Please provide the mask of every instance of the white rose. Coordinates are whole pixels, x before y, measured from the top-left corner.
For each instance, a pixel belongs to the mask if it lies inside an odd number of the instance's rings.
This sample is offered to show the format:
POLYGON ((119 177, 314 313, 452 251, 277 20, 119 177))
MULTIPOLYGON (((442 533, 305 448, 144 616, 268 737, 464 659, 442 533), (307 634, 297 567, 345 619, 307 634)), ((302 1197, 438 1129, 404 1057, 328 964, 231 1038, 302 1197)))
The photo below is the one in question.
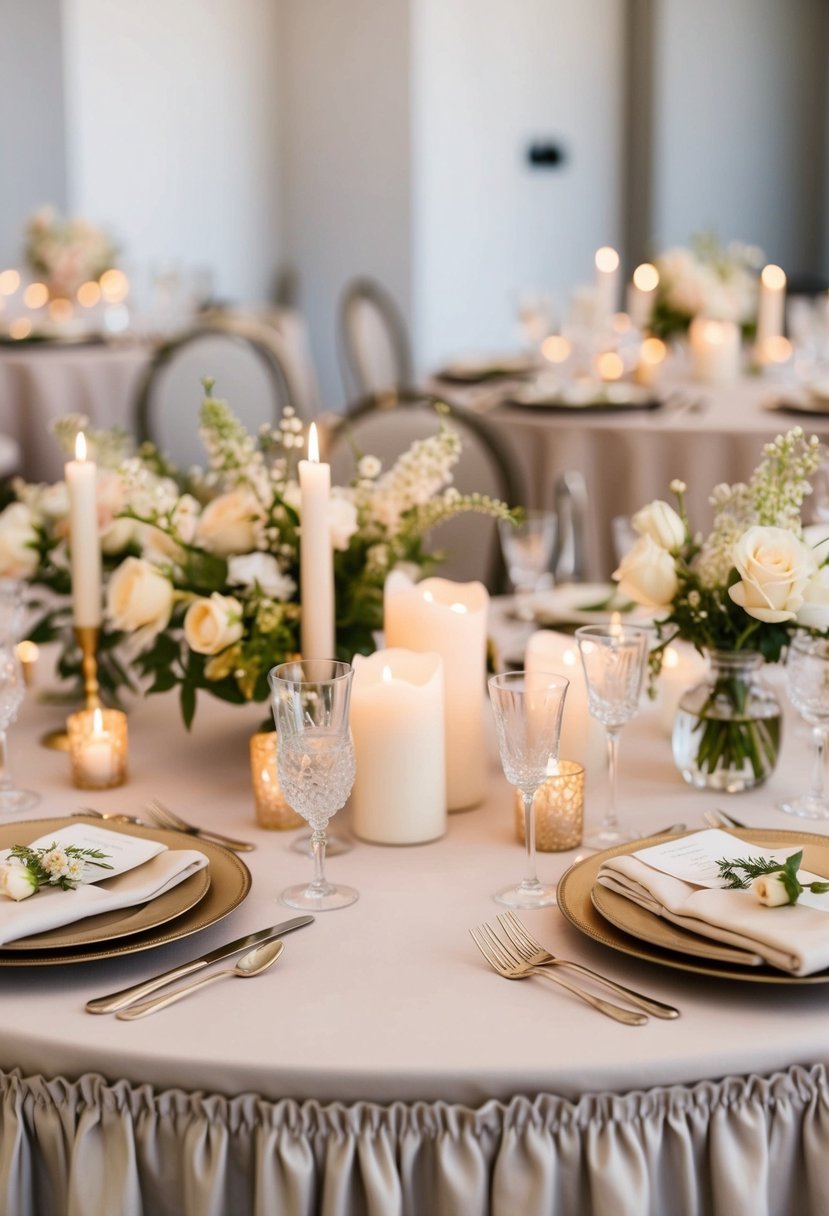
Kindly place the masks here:
POLYGON ((39 558, 36 549, 32 547, 37 541, 34 523, 34 516, 28 507, 22 503, 12 503, 0 515, 0 577, 15 579, 23 579, 31 577, 37 569, 39 558))
POLYGON ((185 638, 190 648, 200 654, 213 655, 239 640, 243 636, 242 607, 238 600, 214 592, 209 598, 200 598, 193 602, 186 612, 184 623, 185 638))
POLYGON ((650 607, 663 607, 671 602, 678 589, 678 581, 673 558, 667 550, 658 544, 648 535, 643 535, 623 558, 613 576, 618 582, 621 593, 638 603, 650 607))
POLYGON ((236 553, 246 553, 254 549, 256 540, 254 524, 261 516, 259 504, 252 494, 245 490, 236 490, 220 496, 208 504, 198 521, 196 528, 196 539, 212 552, 224 556, 236 553))
POLYGON ((679 514, 667 503, 661 500, 655 500, 634 514, 631 521, 633 527, 641 536, 648 536, 663 549, 672 550, 679 548, 685 539, 685 527, 679 514))
POLYGON ((0 895, 6 896, 16 901, 28 898, 38 889, 38 880, 29 867, 14 861, 0 863, 0 895))
POLYGON ((803 603, 796 615, 796 623, 805 627, 825 631, 829 630, 829 566, 822 566, 807 584, 803 593, 803 603))
POLYGON ((339 550, 346 550, 351 538, 357 530, 358 524, 357 510, 355 504, 349 499, 341 495, 333 493, 329 501, 329 518, 331 542, 332 548, 339 550))
POLYGON ((228 560, 228 583, 249 587, 257 583, 264 593, 273 599, 283 601, 290 600, 296 590, 296 583, 291 577, 283 572, 274 556, 260 551, 247 554, 234 556, 228 560))
POLYGON ((753 879, 750 888, 761 904, 772 907, 786 904, 790 902, 788 893, 777 872, 765 875, 761 875, 753 879))
POLYGON ((734 546, 733 561, 742 581, 729 588, 729 596, 751 616, 766 623, 774 623, 793 620, 803 605, 805 588, 817 571, 817 562, 811 549, 788 529, 756 526, 749 529, 734 546))
POLYGON ((143 639, 148 639, 163 629, 169 621, 173 603, 173 589, 171 583, 150 563, 140 558, 127 557, 110 577, 107 588, 107 616, 114 629, 130 632, 141 631, 143 639))

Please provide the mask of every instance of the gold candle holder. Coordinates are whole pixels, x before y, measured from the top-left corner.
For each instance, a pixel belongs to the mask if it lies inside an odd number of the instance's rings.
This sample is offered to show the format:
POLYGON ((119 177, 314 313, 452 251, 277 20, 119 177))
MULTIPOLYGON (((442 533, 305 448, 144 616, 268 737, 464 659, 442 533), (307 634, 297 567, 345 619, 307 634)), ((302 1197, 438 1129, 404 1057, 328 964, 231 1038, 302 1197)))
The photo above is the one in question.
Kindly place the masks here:
POLYGON ((99 626, 75 626, 74 631, 76 639, 81 650, 82 668, 84 687, 85 708, 90 711, 100 707, 99 686, 97 675, 97 652, 100 630, 99 626))
POLYGON ((104 789, 116 787, 124 783, 127 773, 128 741, 127 717, 122 711, 98 707, 81 710, 70 715, 67 722, 72 783, 77 789, 104 789))
POLYGON ((286 801, 279 782, 277 763, 277 735, 275 731, 261 731, 251 736, 249 744, 251 771, 257 823, 265 829, 278 830, 294 829, 304 825, 305 821, 286 801))
MULTIPOLYGON (((558 773, 548 778, 535 794, 534 805, 536 845, 537 851, 548 852, 566 851, 581 844, 583 825, 585 772, 583 766, 575 761, 560 760, 558 773)), ((519 841, 523 844, 525 840, 525 826, 523 808, 520 791, 516 791, 515 804, 516 833, 519 841)))

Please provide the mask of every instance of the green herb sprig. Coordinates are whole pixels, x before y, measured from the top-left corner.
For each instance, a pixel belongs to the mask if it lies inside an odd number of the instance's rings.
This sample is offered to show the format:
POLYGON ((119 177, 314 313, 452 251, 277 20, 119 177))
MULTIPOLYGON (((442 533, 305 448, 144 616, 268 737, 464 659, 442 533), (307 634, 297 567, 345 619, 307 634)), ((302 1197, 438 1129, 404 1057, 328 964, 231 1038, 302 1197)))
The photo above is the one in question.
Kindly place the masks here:
POLYGON ((796 903, 803 892, 807 890, 816 894, 823 894, 829 892, 829 882, 814 881, 805 885, 800 882, 797 875, 803 855, 802 849, 788 857, 784 864, 769 858, 718 859, 717 864, 720 874, 729 889, 746 889, 756 877, 774 874, 779 875, 779 880, 788 895, 788 902, 791 906, 796 903))

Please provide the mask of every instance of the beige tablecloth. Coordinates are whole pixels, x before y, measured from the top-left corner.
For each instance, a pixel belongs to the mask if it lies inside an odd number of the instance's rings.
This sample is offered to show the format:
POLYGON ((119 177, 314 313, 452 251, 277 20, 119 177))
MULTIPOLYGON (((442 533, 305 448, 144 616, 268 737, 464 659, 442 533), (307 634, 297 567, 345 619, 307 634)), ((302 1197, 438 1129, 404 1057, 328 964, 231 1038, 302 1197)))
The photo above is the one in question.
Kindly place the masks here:
MULTIPOLYGON (((331 876, 359 887, 360 901, 288 937, 281 962, 254 983, 223 982, 151 1018, 132 1023, 85 1014, 84 1002, 292 914, 277 901, 280 889, 309 876, 310 862, 288 849, 290 836, 262 831, 254 823, 245 748, 262 712, 203 702, 190 736, 179 725, 174 697, 154 698, 130 711, 130 783, 122 789, 93 795, 69 787, 67 756, 39 748, 38 735, 62 716, 32 695, 10 737, 17 775, 44 795, 35 816, 69 813, 80 804, 137 813, 152 793, 202 823, 254 840, 259 849, 246 857, 255 880, 249 898, 227 920, 189 940, 118 960, 45 969, 2 969, 4 1033, 0 1040, 0 1210, 12 1213, 267 1213, 494 1213, 498 1216, 571 1211, 652 1216, 829 1210, 829 1107, 824 1069, 829 1063, 829 988, 759 985, 694 977, 620 956, 580 936, 554 909, 525 914, 528 925, 553 948, 682 1008, 680 1020, 630 1028, 611 1022, 540 980, 508 984, 487 969, 468 937, 467 928, 497 915, 490 893, 523 872, 523 853, 514 836, 512 795, 491 752, 488 801, 477 810, 451 816, 446 838, 427 846, 395 849, 362 844, 329 862, 331 876)), ((622 738, 622 811, 644 832, 681 819, 693 827, 718 799, 682 785, 655 716, 647 710, 622 738)), ((740 817, 759 826, 799 828, 773 805, 803 784, 808 742, 795 727, 786 735, 781 766, 767 787, 728 803, 740 817)), ((574 858, 574 853, 539 857, 541 878, 554 880, 574 858)), ((588 817, 594 821, 603 811, 600 778, 588 788, 588 817)))

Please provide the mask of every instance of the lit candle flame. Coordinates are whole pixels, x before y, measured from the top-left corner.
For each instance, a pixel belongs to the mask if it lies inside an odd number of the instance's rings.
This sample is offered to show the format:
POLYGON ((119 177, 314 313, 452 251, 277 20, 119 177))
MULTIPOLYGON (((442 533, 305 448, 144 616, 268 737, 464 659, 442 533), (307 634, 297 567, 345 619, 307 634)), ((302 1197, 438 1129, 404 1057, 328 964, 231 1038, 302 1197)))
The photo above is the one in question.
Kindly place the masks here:
POLYGON ((467 612, 467 608, 464 604, 459 602, 455 602, 450 606, 450 610, 457 613, 461 614, 465 614, 467 612))
POLYGON ((761 279, 763 286, 770 290, 781 291, 785 289, 787 281, 785 273, 780 266, 773 264, 768 264, 763 269, 761 273, 761 279))
POLYGON ((384 665, 382 675, 382 679, 384 683, 392 683, 392 673, 390 668, 388 665, 384 665))
POLYGON ((78 462, 85 462, 87 459, 87 445, 84 433, 81 431, 77 433, 75 443, 75 457, 78 462))
POLYGON ((621 620, 621 614, 617 611, 613 611, 611 615, 609 630, 612 637, 620 638, 623 634, 623 630, 621 620))
POLYGON ((313 421, 310 426, 308 440, 308 460, 313 463, 319 463, 320 459, 319 454, 319 444, 316 424, 313 421))
POLYGON ((100 708, 95 708, 93 712, 93 721, 92 732, 93 736, 101 737, 104 733, 102 712, 100 708))
POLYGON ((643 263, 636 268, 632 276, 634 285, 641 291, 651 291, 655 290, 659 283, 659 273, 656 267, 649 263, 643 263))
POLYGON ((675 647, 669 647, 664 651, 663 662, 663 667, 667 669, 671 669, 675 668, 679 665, 680 657, 679 653, 675 647))
POLYGON ((611 247, 607 246, 603 246, 596 251, 595 258, 595 265, 598 270, 607 273, 615 272, 618 268, 620 263, 619 253, 611 247))

